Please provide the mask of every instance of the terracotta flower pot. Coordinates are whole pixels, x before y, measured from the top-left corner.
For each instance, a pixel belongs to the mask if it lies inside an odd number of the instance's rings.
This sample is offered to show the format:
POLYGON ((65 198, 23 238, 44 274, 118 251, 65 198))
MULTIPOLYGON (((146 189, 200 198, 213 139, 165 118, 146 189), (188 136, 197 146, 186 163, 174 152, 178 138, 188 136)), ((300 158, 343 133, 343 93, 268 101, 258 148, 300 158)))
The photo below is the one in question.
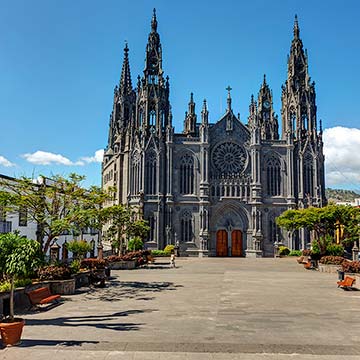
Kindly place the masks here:
POLYGON ((25 323, 25 319, 15 318, 13 322, 1 322, 0 325, 0 330, 2 341, 5 346, 9 346, 18 345, 20 342, 22 331, 25 323))

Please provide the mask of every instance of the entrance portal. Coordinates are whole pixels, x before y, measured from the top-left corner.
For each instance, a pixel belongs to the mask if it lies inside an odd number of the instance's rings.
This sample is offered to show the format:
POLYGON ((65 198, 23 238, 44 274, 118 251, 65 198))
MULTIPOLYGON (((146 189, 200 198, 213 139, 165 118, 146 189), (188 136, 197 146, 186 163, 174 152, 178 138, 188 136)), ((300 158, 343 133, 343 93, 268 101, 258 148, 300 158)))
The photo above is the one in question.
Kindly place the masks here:
POLYGON ((216 245, 216 255, 219 256, 228 256, 228 240, 227 231, 225 230, 218 230, 217 233, 216 240, 217 238, 216 245))
POLYGON ((231 245, 232 243, 231 250, 231 256, 242 256, 242 232, 239 230, 233 230, 231 234, 231 245))

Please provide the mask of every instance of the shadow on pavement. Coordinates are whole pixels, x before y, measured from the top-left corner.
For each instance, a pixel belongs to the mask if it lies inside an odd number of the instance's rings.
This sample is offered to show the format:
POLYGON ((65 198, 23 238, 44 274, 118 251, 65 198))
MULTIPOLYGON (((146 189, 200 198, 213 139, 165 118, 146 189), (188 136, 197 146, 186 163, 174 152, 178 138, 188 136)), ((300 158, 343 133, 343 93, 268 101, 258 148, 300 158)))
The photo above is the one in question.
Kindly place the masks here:
POLYGON ((100 342, 98 341, 76 341, 56 340, 48 340, 28 339, 22 339, 21 344, 18 346, 23 347, 46 346, 67 346, 72 347, 77 346, 81 346, 84 344, 97 344, 100 342))
POLYGON ((173 291, 184 286, 180 285, 176 285, 171 282, 147 282, 129 281, 125 281, 111 280, 109 284, 106 288, 93 288, 89 291, 84 294, 85 300, 111 301, 120 301, 125 299, 146 300, 153 300, 155 294, 160 292, 167 291, 173 291))
POLYGON ((158 310, 147 309, 143 310, 130 310, 107 315, 82 316, 76 317, 63 317, 44 319, 26 319, 26 326, 44 326, 48 325, 57 326, 79 327, 83 326, 90 327, 94 327, 100 329, 106 329, 118 331, 132 331, 139 330, 142 323, 134 323, 130 322, 126 323, 118 322, 113 322, 116 318, 121 317, 137 314, 156 311, 158 310))

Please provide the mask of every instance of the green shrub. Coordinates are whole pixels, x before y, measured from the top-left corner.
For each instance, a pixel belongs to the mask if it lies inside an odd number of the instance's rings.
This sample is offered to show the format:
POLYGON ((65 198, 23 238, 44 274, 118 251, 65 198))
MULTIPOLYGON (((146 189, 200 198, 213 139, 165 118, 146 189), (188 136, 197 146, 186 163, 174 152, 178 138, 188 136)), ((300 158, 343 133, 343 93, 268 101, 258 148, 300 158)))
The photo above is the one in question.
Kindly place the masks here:
POLYGON ((344 253, 344 248, 342 245, 338 244, 328 244, 326 248, 326 255, 331 256, 342 256, 344 253))
POLYGON ((302 251, 300 250, 291 250, 289 254, 287 255, 290 256, 296 256, 298 257, 302 255, 302 251))
POLYGON ((164 248, 164 252, 169 255, 170 255, 173 250, 174 252, 174 245, 168 245, 164 248))
POLYGON ((285 256, 289 255, 290 251, 290 249, 288 247, 284 246, 280 246, 279 249, 279 255, 281 256, 285 256))
POLYGON ((315 240, 312 241, 312 246, 311 253, 310 255, 312 259, 317 260, 319 260, 321 256, 320 249, 318 242, 315 240))
MULTIPOLYGON (((18 288, 25 287, 31 284, 32 284, 32 280, 28 278, 24 278, 26 279, 19 279, 15 280, 14 284, 14 288, 18 288)), ((11 287, 10 281, 6 281, 0 284, 0 292, 9 292, 11 287)))
POLYGON ((80 270, 81 265, 81 261, 77 259, 76 259, 72 261, 69 267, 70 267, 71 273, 74 274, 78 273, 80 270))
POLYGON ((73 240, 69 242, 68 242, 66 246, 69 251, 73 253, 73 257, 76 258, 82 258, 92 249, 91 245, 84 240, 73 240))
POLYGON ((128 246, 128 250, 133 251, 142 250, 143 246, 143 242, 140 237, 135 237, 130 240, 129 239, 128 246))
POLYGON ((151 253, 152 256, 159 256, 159 257, 163 256, 167 256, 170 255, 163 250, 152 250, 151 253))

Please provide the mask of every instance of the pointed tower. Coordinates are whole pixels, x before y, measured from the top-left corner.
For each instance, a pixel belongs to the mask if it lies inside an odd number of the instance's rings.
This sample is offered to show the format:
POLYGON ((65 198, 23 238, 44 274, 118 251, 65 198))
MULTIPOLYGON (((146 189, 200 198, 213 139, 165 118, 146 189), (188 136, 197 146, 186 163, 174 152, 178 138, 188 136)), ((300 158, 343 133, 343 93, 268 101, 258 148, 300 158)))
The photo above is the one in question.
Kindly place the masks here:
POLYGON ((196 126, 197 117, 195 113, 195 103, 193 97, 193 93, 191 93, 190 96, 190 100, 188 106, 188 110, 185 114, 184 129, 183 133, 189 136, 196 136, 197 131, 196 126))
POLYGON ((157 24, 156 12, 154 8, 151 24, 151 30, 148 38, 148 42, 146 47, 145 66, 142 79, 139 81, 137 106, 138 108, 138 125, 143 127, 149 132, 155 130, 160 138, 165 134, 166 128, 170 123, 169 110, 170 110, 169 95, 169 78, 164 79, 162 65, 162 49, 160 41, 160 37, 157 31, 157 24))
POLYGON ((294 33, 289 56, 288 57, 288 74, 287 79, 282 89, 282 138, 285 139, 287 131, 291 133, 294 139, 300 140, 306 137, 311 137, 312 141, 316 141, 317 132, 316 113, 316 104, 315 83, 311 81, 308 71, 308 60, 307 53, 303 48, 303 44, 300 38, 300 31, 297 16, 295 16, 293 33, 294 33))
MULTIPOLYGON (((288 182, 287 186, 289 207, 296 206, 300 208, 311 206, 319 206, 326 203, 324 177, 324 160, 321 137, 317 130, 317 114, 315 84, 310 78, 308 68, 308 57, 300 37, 300 31, 297 17, 296 15, 293 30, 293 38, 288 59, 288 70, 287 79, 282 88, 282 139, 286 141, 287 147, 287 154, 288 182)), ((310 238, 304 231, 294 236, 293 243, 298 242, 300 248, 304 248, 310 238)))
POLYGON ((113 109, 110 117, 108 148, 115 150, 123 149, 125 144, 124 140, 124 136, 129 126, 133 121, 135 114, 135 93, 132 88, 130 68, 128 54, 129 50, 127 42, 124 49, 124 57, 120 79, 119 86, 116 86, 114 90, 113 109))
POLYGON ((149 221, 150 229, 148 243, 150 247, 162 248, 166 245, 166 241, 171 241, 168 231, 170 226, 166 216, 167 204, 172 202, 171 171, 166 170, 172 165, 172 139, 173 133, 171 109, 169 99, 170 86, 168 77, 164 77, 162 66, 162 48, 158 31, 158 23, 155 9, 154 8, 145 56, 145 65, 142 78, 138 78, 136 97, 136 116, 131 138, 129 165, 129 182, 128 203, 133 206, 137 206, 141 208, 145 219, 149 221))
POLYGON ((264 79, 258 95, 258 113, 259 121, 261 129, 261 138, 264 140, 275 140, 279 139, 278 126, 278 119, 273 110, 273 99, 272 92, 266 82, 266 77, 264 74, 264 79))

